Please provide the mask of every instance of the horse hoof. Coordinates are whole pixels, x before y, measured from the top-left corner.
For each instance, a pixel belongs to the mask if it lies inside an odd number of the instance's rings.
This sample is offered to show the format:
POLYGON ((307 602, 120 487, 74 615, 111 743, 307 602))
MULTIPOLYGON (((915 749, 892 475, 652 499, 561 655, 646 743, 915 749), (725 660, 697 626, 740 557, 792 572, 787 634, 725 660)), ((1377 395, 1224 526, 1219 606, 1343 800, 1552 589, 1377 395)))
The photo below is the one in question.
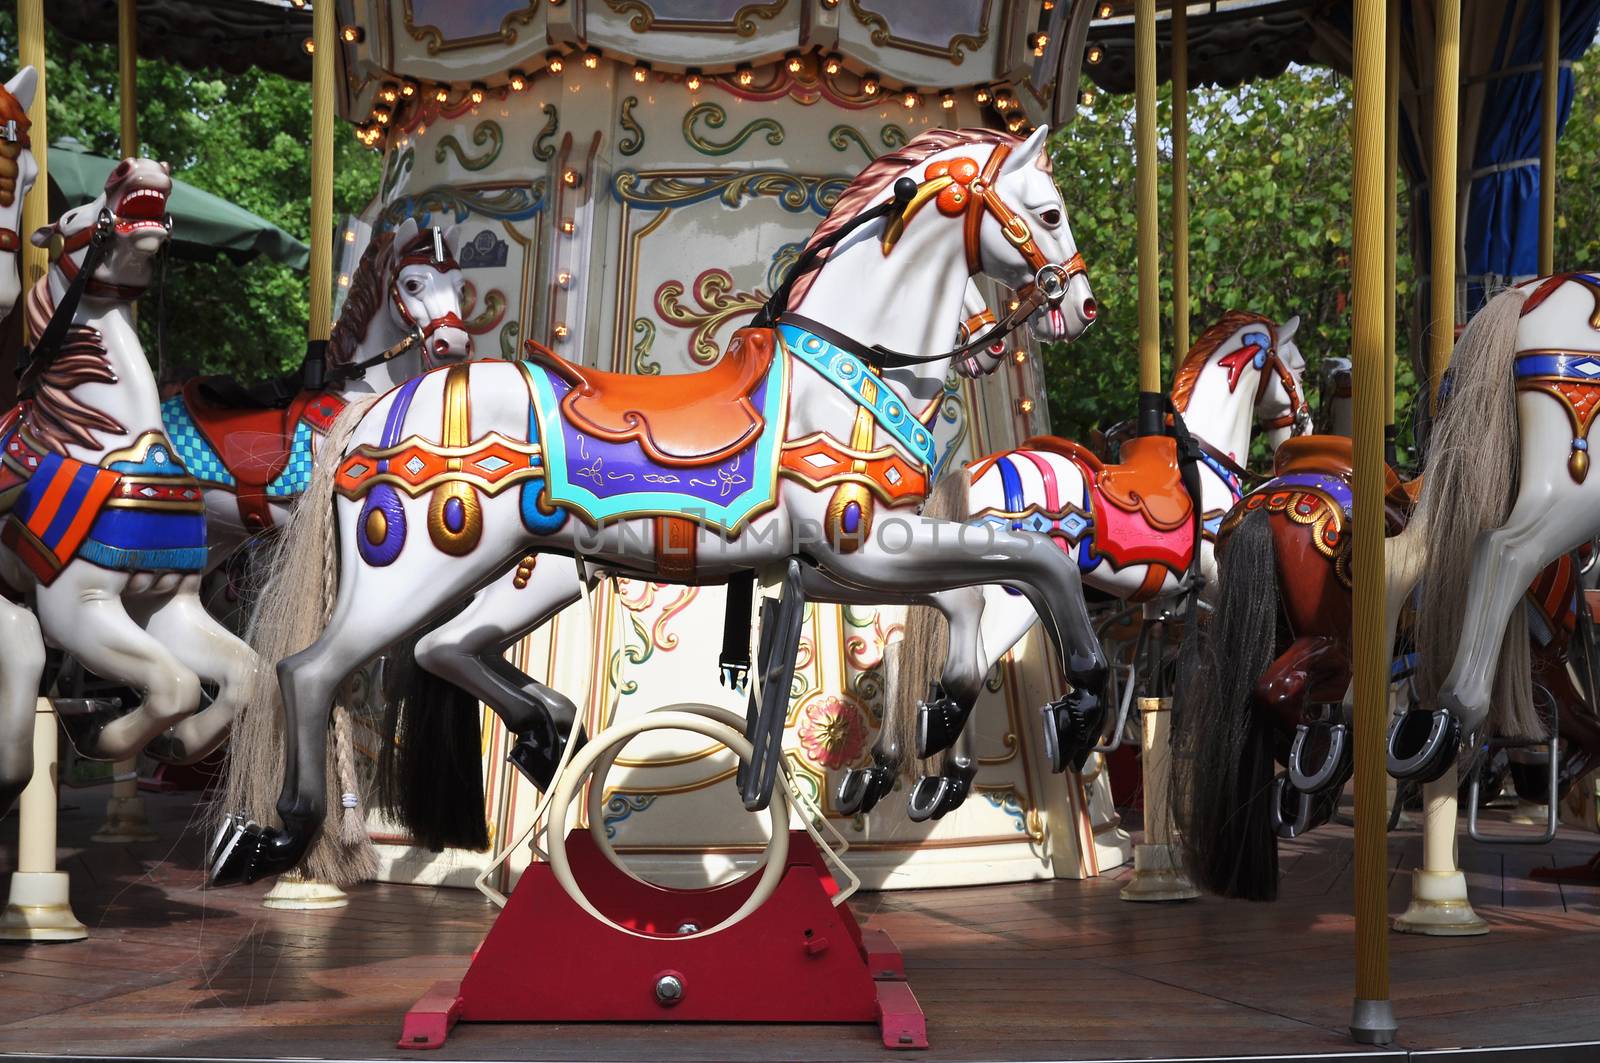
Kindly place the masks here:
POLYGON ((152 759, 164 764, 178 766, 189 764, 191 760, 183 743, 170 729, 155 737, 144 748, 143 752, 152 759))
POLYGON ((950 781, 942 776, 925 776, 918 779, 912 789, 907 802, 908 817, 911 821, 919 823, 928 821, 937 817, 941 810, 950 781))
POLYGON ((1099 741, 1106 717, 1106 709, 1101 699, 1083 689, 1076 689, 1063 697, 1044 706, 1046 747, 1054 772, 1064 772, 1069 765, 1074 772, 1081 772, 1094 747, 1099 741))
POLYGON ((1432 710, 1412 709, 1394 719, 1389 728, 1387 739, 1387 766, 1389 774, 1396 779, 1424 783, 1436 780, 1455 764, 1461 738, 1461 723, 1454 714, 1444 709, 1432 710))
POLYGON ((55 702, 58 718, 70 744, 79 757, 90 760, 105 761, 119 759, 99 752, 99 739, 105 728, 113 722, 134 711, 134 707, 124 707, 120 699, 62 699, 55 702))
MULTIPOLYGON (((553 730, 532 729, 520 733, 505 759, 541 791, 547 791, 553 782, 569 737, 553 730)), ((575 725, 570 734, 575 742, 574 756, 586 743, 586 735, 581 725, 575 725)))
POLYGON ((213 842, 208 858, 208 879, 211 886, 226 886, 252 883, 264 877, 280 874, 293 869, 298 863, 306 845, 298 837, 285 831, 265 827, 236 813, 226 817, 213 842))
POLYGON ((893 789, 896 771, 894 767, 887 765, 877 758, 875 753, 875 763, 869 767, 850 769, 841 781, 837 795, 837 805, 839 812, 845 815, 867 814, 893 789))
POLYGON ((930 757, 951 747, 962 733, 970 715, 971 705, 964 706, 942 692, 932 696, 926 701, 919 702, 917 736, 918 756, 930 757))

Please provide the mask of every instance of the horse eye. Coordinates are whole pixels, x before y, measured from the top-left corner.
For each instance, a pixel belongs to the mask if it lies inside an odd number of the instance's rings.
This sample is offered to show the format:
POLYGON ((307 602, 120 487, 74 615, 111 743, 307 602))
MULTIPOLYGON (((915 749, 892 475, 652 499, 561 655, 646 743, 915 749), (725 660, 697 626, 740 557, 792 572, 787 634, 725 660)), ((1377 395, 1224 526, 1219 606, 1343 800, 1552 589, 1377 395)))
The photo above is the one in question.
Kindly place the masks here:
POLYGON ((1052 227, 1059 225, 1062 219, 1062 215, 1059 209, 1052 208, 1043 212, 1040 216, 1041 221, 1047 226, 1052 227))
POLYGON ((406 284, 407 291, 413 294, 419 293, 423 287, 422 283, 418 280, 413 278, 408 280, 406 284))

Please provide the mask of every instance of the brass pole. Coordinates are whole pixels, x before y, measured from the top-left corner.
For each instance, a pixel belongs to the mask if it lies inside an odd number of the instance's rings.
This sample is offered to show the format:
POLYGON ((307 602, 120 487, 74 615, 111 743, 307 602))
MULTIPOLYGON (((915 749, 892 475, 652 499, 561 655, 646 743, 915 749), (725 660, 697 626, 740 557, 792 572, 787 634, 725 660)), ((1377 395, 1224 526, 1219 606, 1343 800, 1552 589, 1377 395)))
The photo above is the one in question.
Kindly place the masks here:
POLYGON ((332 278, 333 174, 335 13, 333 0, 317 0, 313 12, 310 246, 310 310, 308 322, 308 340, 327 341, 331 330, 332 278))
POLYGON ((1453 348, 1456 315, 1455 286, 1457 271, 1457 195, 1461 0, 1437 0, 1435 7, 1435 37, 1433 139, 1429 184, 1431 207, 1429 370, 1431 399, 1436 405, 1439 387, 1453 348))
MULTIPOLYGON (((45 66, 43 0, 18 0, 17 15, 21 65, 34 67, 39 81, 30 111, 30 149, 38 168, 37 179, 23 206, 22 219, 22 270, 23 288, 27 290, 43 276, 48 266, 47 250, 33 246, 29 235, 48 223, 48 186, 47 80, 45 66)), ((29 342, 37 338, 30 335, 29 342)))
POLYGON ((1383 463, 1384 375, 1384 246, 1385 0, 1355 0, 1353 13, 1354 91, 1352 300, 1353 304, 1354 442, 1354 517, 1355 831, 1354 871, 1356 942, 1356 979, 1351 1034, 1363 1043, 1390 1043, 1396 1029, 1389 999, 1385 774, 1384 739, 1388 713, 1389 652, 1384 643, 1384 467, 1383 463))
POLYGON ((121 151, 124 158, 136 157, 139 151, 137 124, 137 43, 136 36, 137 14, 137 0, 118 0, 118 50, 121 151))
POLYGON ((1159 325, 1160 321, 1159 288, 1156 129, 1155 115, 1156 75, 1155 0, 1137 0, 1135 46, 1136 122, 1136 179, 1139 347, 1139 388, 1142 393, 1159 394, 1162 389, 1159 325))
POLYGON ((1556 170, 1556 141, 1557 135, 1561 9, 1560 0, 1544 0, 1544 25, 1545 29, 1542 98, 1539 237, 1539 270, 1542 277, 1554 273, 1554 249, 1556 170))
POLYGON ((1388 295, 1385 301, 1385 397, 1386 455, 1393 460, 1393 440, 1396 421, 1397 307, 1396 290, 1397 286, 1398 156, 1400 54, 1401 25, 1399 0, 1388 0, 1385 127, 1385 159, 1384 164, 1386 199, 1385 222, 1385 289, 1388 295))
POLYGON ((1180 359, 1187 354, 1190 344, 1190 247, 1187 161, 1188 139, 1187 108, 1188 99, 1187 24, 1187 0, 1180 0, 1171 9, 1172 150, 1173 314, 1173 357, 1180 359))

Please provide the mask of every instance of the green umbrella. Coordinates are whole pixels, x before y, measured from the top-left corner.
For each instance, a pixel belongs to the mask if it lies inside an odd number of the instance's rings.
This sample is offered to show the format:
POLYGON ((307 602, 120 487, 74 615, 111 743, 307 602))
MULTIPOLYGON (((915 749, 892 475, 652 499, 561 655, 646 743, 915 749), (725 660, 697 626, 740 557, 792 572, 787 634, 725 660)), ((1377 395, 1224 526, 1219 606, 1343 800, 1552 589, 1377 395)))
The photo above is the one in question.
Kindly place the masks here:
MULTIPOLYGON (((231 202, 174 178, 167 208, 173 219, 172 253, 182 259, 211 260, 222 254, 239 264, 261 254, 297 269, 306 268, 310 251, 306 245, 264 219, 231 202)), ((68 137, 52 142, 48 157, 49 178, 69 209, 90 201, 101 193, 116 161, 89 153, 82 144, 68 137)))

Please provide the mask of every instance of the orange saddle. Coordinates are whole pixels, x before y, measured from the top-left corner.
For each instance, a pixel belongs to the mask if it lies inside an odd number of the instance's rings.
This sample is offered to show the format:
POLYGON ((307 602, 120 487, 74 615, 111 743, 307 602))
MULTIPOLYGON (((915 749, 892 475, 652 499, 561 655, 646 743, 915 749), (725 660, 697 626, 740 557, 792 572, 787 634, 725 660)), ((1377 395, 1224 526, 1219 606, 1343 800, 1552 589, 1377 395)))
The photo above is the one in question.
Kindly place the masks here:
POLYGON ((721 360, 709 369, 693 373, 659 376, 608 372, 570 362, 531 340, 526 345, 527 357, 553 371, 574 386, 561 401, 562 416, 573 428, 613 443, 636 441, 653 460, 667 466, 690 467, 708 465, 732 456, 750 444, 765 428, 764 418, 750 397, 770 369, 776 346, 772 330, 745 328, 735 332, 721 360))

